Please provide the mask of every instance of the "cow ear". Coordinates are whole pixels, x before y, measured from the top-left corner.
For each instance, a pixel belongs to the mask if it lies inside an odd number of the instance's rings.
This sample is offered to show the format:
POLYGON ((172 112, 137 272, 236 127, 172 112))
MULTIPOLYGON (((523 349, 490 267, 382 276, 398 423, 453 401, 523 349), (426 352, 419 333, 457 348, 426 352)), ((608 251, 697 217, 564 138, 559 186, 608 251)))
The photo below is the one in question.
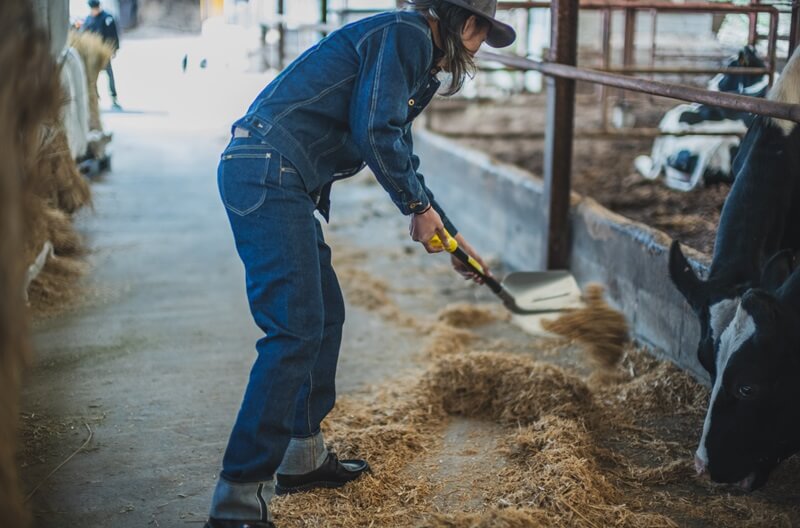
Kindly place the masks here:
POLYGON ((742 296, 741 306, 753 319, 756 324, 761 328, 768 328, 773 326, 777 318, 777 301, 773 296, 763 290, 755 289, 750 289, 742 296))
POLYGON ((698 278, 682 251, 679 243, 676 239, 671 245, 669 255, 669 274, 673 283, 680 292, 695 311, 700 311, 707 303, 707 295, 705 282, 698 278))
POLYGON ((761 281, 761 287, 768 291, 777 291, 791 274, 793 270, 793 254, 792 250, 786 249, 778 252, 769 259, 762 270, 761 281))

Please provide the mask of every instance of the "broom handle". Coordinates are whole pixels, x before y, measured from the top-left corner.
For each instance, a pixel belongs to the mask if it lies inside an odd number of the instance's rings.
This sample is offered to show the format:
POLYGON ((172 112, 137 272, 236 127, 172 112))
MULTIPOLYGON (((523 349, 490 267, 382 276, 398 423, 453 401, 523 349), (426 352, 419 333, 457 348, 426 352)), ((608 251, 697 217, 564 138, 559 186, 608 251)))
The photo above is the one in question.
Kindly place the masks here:
POLYGON ((488 287, 496 294, 500 295, 504 290, 501 284, 491 276, 487 274, 479 262, 459 247, 457 241, 446 232, 447 236, 447 245, 442 244, 438 235, 434 235, 430 242, 431 246, 437 246, 442 247, 448 252, 477 273, 478 273, 488 287))
POLYGON ((459 260, 471 268, 482 277, 485 283, 495 294, 499 294, 503 289, 502 285, 495 279, 491 276, 486 274, 482 266, 472 257, 459 247, 458 247, 453 251, 448 251, 459 260))

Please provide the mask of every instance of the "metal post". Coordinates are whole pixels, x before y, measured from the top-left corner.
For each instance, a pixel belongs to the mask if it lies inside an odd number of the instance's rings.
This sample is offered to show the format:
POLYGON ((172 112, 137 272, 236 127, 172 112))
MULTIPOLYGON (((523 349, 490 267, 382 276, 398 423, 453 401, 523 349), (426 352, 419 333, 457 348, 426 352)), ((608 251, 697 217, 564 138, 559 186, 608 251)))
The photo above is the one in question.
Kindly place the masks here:
POLYGON ((278 69, 281 70, 285 67, 285 43, 286 31, 284 19, 285 11, 284 4, 284 0, 277 0, 278 28, 279 33, 278 48, 278 69))
MULTIPOLYGON (((568 267, 570 243, 569 217, 570 201, 570 185, 575 99, 575 81, 563 78, 547 77, 547 114, 544 161, 544 192, 545 222, 547 241, 542 263, 547 269, 564 269, 568 267)), ((551 6, 551 23, 550 62, 575 66, 577 53, 578 0, 555 0, 551 6)))
MULTIPOLYGON (((602 27, 602 50, 603 60, 602 65, 603 69, 609 69, 611 62, 611 35, 612 13, 610 9, 603 10, 602 27)), ((600 128, 603 130, 608 130, 608 104, 609 90, 605 85, 601 85, 601 119, 600 128)))
MULTIPOLYGON (((749 13, 749 27, 748 44, 755 46, 758 40, 758 30, 757 26, 758 22, 758 13, 749 13)), ((760 0, 751 0, 750 3, 751 6, 760 4, 760 0)))
POLYGON ((635 62, 635 43, 636 21, 637 12, 633 9, 627 8, 625 12, 624 41, 623 58, 623 65, 628 66, 632 66, 635 62))
MULTIPOLYGON (((320 0, 320 22, 323 27, 327 25, 328 19, 328 0, 320 0)), ((327 32, 323 30, 320 35, 324 38, 327 34, 327 32)))
POLYGON ((791 24, 789 42, 789 56, 791 56, 798 43, 798 39, 800 36, 800 7, 797 3, 793 3, 791 11, 791 24))

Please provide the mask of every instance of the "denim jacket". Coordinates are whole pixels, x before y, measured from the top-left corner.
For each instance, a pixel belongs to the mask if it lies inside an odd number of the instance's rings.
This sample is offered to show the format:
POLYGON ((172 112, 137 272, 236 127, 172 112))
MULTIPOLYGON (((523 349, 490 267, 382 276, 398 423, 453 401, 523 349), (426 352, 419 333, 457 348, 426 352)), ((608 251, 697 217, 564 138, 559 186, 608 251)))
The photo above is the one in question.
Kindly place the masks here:
POLYGON ((329 212, 329 191, 333 181, 353 175, 367 164, 402 213, 406 215, 425 210, 429 204, 436 208, 451 235, 456 233, 419 172, 419 159, 413 152, 411 124, 432 99, 440 85, 436 75, 438 71, 430 28, 423 15, 409 11, 392 11, 367 18, 345 26, 330 34, 300 56, 273 80, 259 95, 242 118, 234 124, 269 143, 296 166, 308 190, 319 198, 318 208, 327 220, 329 212))

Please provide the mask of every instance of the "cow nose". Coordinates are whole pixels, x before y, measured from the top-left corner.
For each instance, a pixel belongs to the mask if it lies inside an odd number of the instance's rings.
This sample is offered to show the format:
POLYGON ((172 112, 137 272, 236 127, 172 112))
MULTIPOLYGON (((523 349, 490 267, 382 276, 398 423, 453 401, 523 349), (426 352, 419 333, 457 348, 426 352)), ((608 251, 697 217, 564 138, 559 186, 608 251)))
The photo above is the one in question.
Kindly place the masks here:
POLYGON ((697 475, 701 475, 707 472, 706 462, 701 459, 696 453, 694 459, 694 464, 697 475))

